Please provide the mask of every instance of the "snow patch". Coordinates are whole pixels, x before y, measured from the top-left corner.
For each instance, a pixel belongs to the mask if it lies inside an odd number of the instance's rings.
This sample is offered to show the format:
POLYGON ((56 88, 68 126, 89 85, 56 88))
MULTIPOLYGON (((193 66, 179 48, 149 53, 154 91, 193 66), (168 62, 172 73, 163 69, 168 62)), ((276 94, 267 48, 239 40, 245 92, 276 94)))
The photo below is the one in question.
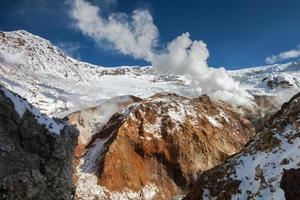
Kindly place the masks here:
POLYGON ((60 134, 60 132, 64 127, 65 126, 61 123, 58 123, 53 120, 53 119, 49 117, 44 114, 40 113, 40 111, 36 108, 31 105, 25 100, 24 100, 20 97, 12 93, 6 89, 2 87, 0 87, 0 89, 4 94, 4 95, 12 101, 14 105, 14 107, 20 118, 22 118, 25 112, 28 111, 32 113, 39 124, 44 125, 45 125, 48 130, 56 134, 60 134))
POLYGON ((146 123, 143 125, 144 131, 147 131, 145 132, 150 133, 153 138, 158 139, 162 138, 161 133, 160 135, 161 131, 161 119, 159 116, 154 123, 146 123))
POLYGON ((208 120, 214 127, 220 128, 223 126, 218 122, 220 121, 218 121, 213 117, 209 116, 205 116, 208 120))
POLYGON ((88 172, 94 172, 97 168, 98 160, 99 162, 102 158, 102 155, 105 150, 105 145, 107 141, 111 138, 113 134, 110 135, 110 136, 104 139, 101 139, 99 138, 94 141, 93 146, 91 146, 83 157, 84 162, 82 163, 81 167, 83 171, 88 172))
POLYGON ((203 190, 203 194, 202 199, 205 200, 212 200, 216 198, 212 198, 210 194, 210 191, 208 189, 204 188, 203 190))
POLYGON ((237 162, 240 164, 236 166, 236 174, 231 177, 235 179, 243 180, 239 186, 241 194, 232 195, 232 199, 246 199, 248 195, 247 190, 253 193, 260 191, 261 197, 257 196, 256 199, 260 199, 262 200, 266 197, 274 199, 285 199, 284 192, 280 187, 280 183, 283 172, 283 169, 300 168, 297 164, 299 160, 299 152, 300 138, 298 137, 293 140, 293 144, 289 144, 287 136, 291 134, 296 134, 300 129, 293 129, 292 125, 288 125, 282 133, 274 132, 275 137, 276 137, 281 141, 281 145, 269 153, 262 152, 258 152, 253 156, 247 154, 240 157, 237 162), (272 182, 267 185, 260 187, 260 180, 255 178, 255 173, 258 165, 263 171, 263 175, 266 181, 272 180, 272 182), (286 159, 290 162, 282 166, 281 161, 286 159), (271 191, 270 186, 271 185, 275 189, 271 191))
POLYGON ((228 123, 230 123, 230 119, 228 115, 224 113, 224 111, 220 109, 219 108, 219 113, 220 117, 221 117, 228 123))
POLYGON ((185 122, 186 116, 185 110, 182 105, 179 104, 175 106, 168 109, 168 116, 169 116, 174 120, 182 124, 183 123, 185 122))

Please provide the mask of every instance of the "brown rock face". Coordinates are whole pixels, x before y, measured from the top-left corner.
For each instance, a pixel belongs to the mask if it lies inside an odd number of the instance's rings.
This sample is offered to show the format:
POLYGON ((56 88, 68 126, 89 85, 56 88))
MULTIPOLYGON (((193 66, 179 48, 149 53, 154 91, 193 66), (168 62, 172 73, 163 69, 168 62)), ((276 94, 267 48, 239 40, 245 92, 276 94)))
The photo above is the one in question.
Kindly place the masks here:
POLYGON ((286 200, 297 200, 299 199, 300 183, 300 169, 290 169, 288 170, 284 170, 282 178, 280 183, 280 187, 284 190, 286 200))
POLYGON ((229 105, 224 103, 211 101, 207 96, 191 99, 173 94, 159 94, 140 102, 132 104, 114 115, 103 129, 93 137, 92 141, 87 147, 87 151, 81 160, 78 175, 80 180, 77 186, 77 198, 92 198, 96 196, 105 197, 113 199, 117 194, 123 198, 127 198, 131 195, 138 199, 169 199, 186 191, 203 171, 211 168, 225 160, 227 157, 240 151, 247 142, 254 136, 255 132, 250 122, 229 105), (82 184, 88 174, 97 174, 98 192, 92 191, 85 191, 82 184), (103 195, 101 196, 99 190, 103 190, 103 195))
MULTIPOLYGON (((77 111, 68 115, 67 118, 70 124, 75 125, 78 129, 80 133, 78 139, 78 143, 75 149, 74 156, 75 157, 74 162, 74 166, 78 166, 80 157, 85 153, 86 145, 90 142, 92 137, 95 133, 99 132, 108 121, 111 116, 116 112, 121 110, 123 108, 132 103, 140 101, 141 99, 137 97, 127 95, 129 96, 122 96, 107 100, 103 102, 98 106, 77 111)), ((73 181, 77 183, 77 178, 76 174, 73 174, 73 181)))

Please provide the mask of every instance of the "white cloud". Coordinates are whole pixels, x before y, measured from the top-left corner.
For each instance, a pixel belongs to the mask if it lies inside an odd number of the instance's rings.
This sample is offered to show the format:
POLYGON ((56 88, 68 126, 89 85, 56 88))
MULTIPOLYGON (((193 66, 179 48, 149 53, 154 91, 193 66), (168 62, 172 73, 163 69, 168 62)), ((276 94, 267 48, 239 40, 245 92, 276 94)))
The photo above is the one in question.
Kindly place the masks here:
POLYGON ((283 52, 277 55, 268 56, 265 61, 267 64, 271 64, 281 61, 289 59, 296 58, 300 57, 300 45, 298 45, 298 48, 291 50, 283 52))
POLYGON ((101 18, 101 11, 99 7, 94 6, 87 2, 83 0, 75 0, 71 11, 71 15, 76 21, 76 25, 84 34, 89 36, 93 38, 96 42, 100 42, 105 40, 111 43, 117 50, 126 55, 130 55, 136 58, 142 58, 147 60, 151 57, 152 49, 156 44, 158 33, 157 27, 153 23, 153 19, 149 12, 145 10, 135 10, 130 17, 124 13, 117 13, 111 14, 107 19, 101 18))
POLYGON ((239 105, 249 104, 252 98, 247 92, 239 87, 239 83, 234 81, 227 73, 224 68, 217 69, 208 67, 207 60, 209 56, 209 52, 204 41, 191 41, 189 33, 184 33, 168 44, 167 48, 161 51, 156 51, 157 43, 159 34, 157 28, 153 23, 153 18, 147 10, 135 10, 131 16, 124 13, 113 13, 106 19, 101 16, 101 9, 83 0, 75 0, 71 12, 71 16, 75 19, 77 28, 84 34, 94 39, 99 44, 104 40, 109 42, 119 51, 124 54, 143 59, 150 62, 158 72, 162 73, 171 74, 183 75, 189 79, 191 83, 189 91, 193 91, 193 95, 198 95, 206 93, 215 99, 227 101, 239 105))

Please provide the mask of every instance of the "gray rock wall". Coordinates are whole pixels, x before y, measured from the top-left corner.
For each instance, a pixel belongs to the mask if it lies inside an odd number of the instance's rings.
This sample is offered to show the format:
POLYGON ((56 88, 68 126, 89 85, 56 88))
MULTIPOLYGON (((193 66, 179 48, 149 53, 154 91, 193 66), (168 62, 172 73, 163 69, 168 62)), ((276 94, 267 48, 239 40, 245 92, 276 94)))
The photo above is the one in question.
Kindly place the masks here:
POLYGON ((0 199, 24 200, 27 199, 73 199, 73 194, 75 189, 72 183, 72 162, 74 149, 77 142, 78 133, 77 129, 72 126, 66 124, 60 134, 55 134, 51 132, 43 125, 39 124, 32 113, 27 110, 21 119, 14 108, 14 104, 4 94, 0 89, 0 199))

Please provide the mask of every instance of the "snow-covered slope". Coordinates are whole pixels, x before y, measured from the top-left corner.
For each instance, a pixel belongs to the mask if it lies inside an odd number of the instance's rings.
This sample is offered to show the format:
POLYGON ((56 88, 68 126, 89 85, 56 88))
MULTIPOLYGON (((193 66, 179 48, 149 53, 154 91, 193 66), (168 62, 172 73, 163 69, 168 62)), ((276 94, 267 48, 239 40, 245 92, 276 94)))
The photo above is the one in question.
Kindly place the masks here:
MULTIPOLYGON (((192 96, 199 95, 197 88, 191 87, 191 81, 181 76, 172 76, 160 75, 154 71, 153 67, 128 67, 108 68, 97 66, 87 63, 81 62, 65 55, 62 50, 56 47, 48 41, 38 36, 33 35, 25 31, 14 31, 10 32, 0 32, 0 83, 25 98, 44 113, 49 115, 64 116, 69 113, 80 109, 97 105, 102 101, 123 95, 133 95, 138 97, 145 98, 160 92, 174 92, 186 96, 192 96)), ((237 80, 252 93, 257 94, 276 94, 285 89, 279 88, 269 88, 261 81, 271 74, 274 76, 280 75, 283 79, 292 80, 293 87, 288 89, 293 94, 299 90, 300 70, 300 63, 290 63, 282 65, 277 65, 258 67, 228 72, 236 80, 237 80)))
POLYGON ((299 185, 290 178, 287 184, 286 179, 289 177, 281 178, 286 175, 286 170, 299 169, 300 165, 300 154, 299 156, 300 140, 299 136, 300 134, 300 92, 288 102, 283 105, 281 110, 274 115, 266 124, 264 130, 257 134, 256 138, 250 143, 246 147, 242 152, 234 156, 222 164, 202 174, 198 183, 187 196, 186 199, 277 199, 298 199, 300 198, 287 198, 287 196, 300 195, 293 192, 299 190, 299 185), (286 189, 291 190, 286 192, 286 189))
POLYGON ((77 110, 78 108, 97 104, 99 101, 117 96, 131 94, 144 97, 163 91, 175 90, 181 82, 177 77, 162 77, 155 74, 151 68, 143 68, 125 67, 110 69, 101 67, 78 61, 65 55, 62 51, 54 46, 48 41, 25 31, 16 31, 12 32, 0 32, 0 81, 4 86, 26 98, 33 104, 38 107, 46 114, 56 114, 73 108, 77 110))
POLYGON ((275 94, 279 92, 286 88, 280 87, 280 82, 288 81, 290 83, 290 87, 295 95, 295 91, 300 91, 300 62, 292 62, 284 64, 278 64, 270 65, 266 66, 254 67, 238 70, 232 70, 228 71, 233 78, 238 81, 252 93, 259 95, 265 94, 270 95, 275 94), (273 85, 272 83, 268 84, 268 80, 274 80, 273 85), (275 83, 274 79, 277 79, 278 83, 279 84, 275 83))

